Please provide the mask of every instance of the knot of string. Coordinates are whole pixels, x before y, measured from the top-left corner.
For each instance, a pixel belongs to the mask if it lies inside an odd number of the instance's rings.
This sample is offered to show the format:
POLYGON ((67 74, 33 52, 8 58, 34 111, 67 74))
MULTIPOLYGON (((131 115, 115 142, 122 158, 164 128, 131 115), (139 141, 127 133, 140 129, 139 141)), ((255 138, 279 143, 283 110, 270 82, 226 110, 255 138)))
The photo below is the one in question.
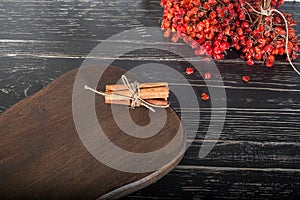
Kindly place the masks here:
POLYGON ((153 112, 155 112, 154 108, 168 108, 169 106, 169 104, 164 106, 152 104, 146 101, 140 97, 140 89, 139 84, 136 80, 132 83, 130 83, 125 75, 122 75, 121 78, 122 81, 127 90, 130 91, 131 95, 129 96, 127 96, 115 93, 109 94, 105 93, 101 91, 98 91, 85 85, 84 88, 87 90, 89 90, 97 94, 104 96, 120 96, 125 98, 131 101, 130 106, 132 108, 143 106, 147 108, 153 112))
POLYGON ((122 75, 121 78, 124 85, 131 93, 132 94, 131 99, 131 108, 140 107, 138 106, 142 105, 141 99, 140 96, 140 90, 139 83, 136 81, 132 82, 134 83, 129 83, 129 82, 126 76, 122 75))
POLYGON ((264 9, 261 5, 260 9, 260 13, 261 15, 270 16, 272 13, 270 8, 266 9, 264 9))
POLYGON ((276 9, 272 9, 270 8, 264 9, 261 5, 260 11, 258 11, 251 6, 248 2, 245 2, 254 12, 261 15, 268 16, 272 15, 273 12, 275 12, 281 16, 285 23, 286 33, 286 38, 285 49, 287 56, 287 58, 294 71, 300 76, 300 72, 298 70, 293 64, 291 58, 289 54, 288 46, 289 38, 289 32, 288 23, 283 13, 276 9))

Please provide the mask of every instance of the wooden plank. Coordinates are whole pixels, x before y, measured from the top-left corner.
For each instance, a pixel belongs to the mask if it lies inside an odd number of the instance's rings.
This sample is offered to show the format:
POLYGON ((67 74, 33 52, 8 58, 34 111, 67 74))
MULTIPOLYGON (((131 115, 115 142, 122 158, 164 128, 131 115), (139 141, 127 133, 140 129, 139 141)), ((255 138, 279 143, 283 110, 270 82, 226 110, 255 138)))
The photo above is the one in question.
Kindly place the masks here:
MULTIPOLYGON (((22 198, 37 199, 95 199, 109 194, 109 198, 116 198, 142 188, 156 181, 176 166, 183 156, 186 142, 181 122, 174 111, 170 108, 166 109, 166 122, 158 134, 152 137, 143 139, 131 136, 122 131, 114 120, 110 105, 104 103, 103 97, 96 96, 95 105, 91 105, 81 98, 86 92, 83 87, 78 96, 72 96, 73 86, 77 73, 77 69, 65 74, 53 82, 46 88, 18 103, 1 115, 0 120, 1 133, 0 156, 0 199, 18 199, 22 198), (102 163, 100 159, 96 159, 83 144, 74 120, 72 102, 74 98, 78 102, 78 112, 84 112, 89 106, 96 107, 95 115, 99 123, 94 123, 83 131, 88 137, 90 148, 97 148, 98 152, 93 153, 112 157, 113 160, 123 164, 125 170, 110 167, 108 163, 102 163), (125 150, 126 156, 128 152, 143 153, 157 150, 171 142, 170 148, 163 152, 163 159, 156 155, 147 160, 141 160, 134 154, 137 159, 133 159, 130 164, 136 162, 135 169, 140 171, 124 171, 133 165, 126 164, 128 157, 121 154, 113 155, 111 147, 97 143, 101 141, 97 128, 100 124, 104 133, 114 145, 125 150), (161 160, 166 160, 156 170, 146 170, 145 167, 161 160)), ((109 67, 103 75, 98 87, 103 89, 106 84, 114 84, 125 71, 119 68, 109 67)), ((130 110, 130 115, 134 122, 141 125, 148 124, 149 119, 145 108, 130 110)), ((126 114, 118 113, 126 124, 126 114)), ((159 121, 161 116, 158 113, 154 120, 159 121)), ((133 129, 138 135, 143 129, 133 129)))

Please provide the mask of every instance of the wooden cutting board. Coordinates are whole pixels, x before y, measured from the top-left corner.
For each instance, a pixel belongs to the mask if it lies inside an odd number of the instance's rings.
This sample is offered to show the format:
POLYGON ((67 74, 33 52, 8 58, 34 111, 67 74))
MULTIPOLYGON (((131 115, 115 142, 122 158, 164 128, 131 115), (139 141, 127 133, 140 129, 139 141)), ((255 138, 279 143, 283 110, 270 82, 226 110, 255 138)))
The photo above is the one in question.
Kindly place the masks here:
MULTIPOLYGON (((185 137, 181 122, 174 111, 170 108, 166 109, 167 120, 162 130, 155 136, 143 139, 134 137, 123 133, 114 122, 110 105, 104 103, 103 97, 95 95, 95 106, 99 123, 107 136, 113 143, 121 148, 131 152, 149 152, 159 149, 170 142, 179 131, 181 136, 178 142, 181 146, 179 153, 167 164, 156 171, 141 173, 130 173, 117 170, 105 165, 92 156, 82 143, 76 130, 72 114, 72 93, 74 81, 78 70, 74 70, 65 74, 37 93, 16 104, 0 116, 0 199, 76 199, 117 198, 142 188, 156 181, 174 168, 180 162, 185 150, 185 137)), ((114 84, 125 71, 115 67, 109 67, 102 76, 97 89, 103 89, 106 84, 114 84)), ((148 110, 144 108, 137 108, 130 111, 131 118, 138 124, 145 125, 149 122, 148 110)), ((107 149, 100 149, 103 154, 109 153, 107 149)), ((94 128, 90 127, 87 132, 94 128)), ((83 95, 87 92, 83 90, 83 95)))

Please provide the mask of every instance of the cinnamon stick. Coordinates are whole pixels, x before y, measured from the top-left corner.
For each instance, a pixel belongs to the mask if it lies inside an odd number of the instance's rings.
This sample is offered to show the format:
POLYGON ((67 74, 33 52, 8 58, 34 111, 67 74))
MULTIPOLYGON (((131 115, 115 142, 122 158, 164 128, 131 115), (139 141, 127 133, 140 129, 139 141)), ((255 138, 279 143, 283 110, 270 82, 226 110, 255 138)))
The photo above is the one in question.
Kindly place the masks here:
MULTIPOLYGON (((144 100, 147 102, 154 105, 160 106, 164 106, 168 105, 168 104, 167 100, 161 99, 146 99, 148 100, 144 100)), ((105 103, 110 104, 115 104, 126 105, 130 105, 131 103, 131 101, 129 100, 115 100, 105 99, 105 103)))
MULTIPOLYGON (((139 87, 140 89, 145 88, 163 87, 168 87, 168 83, 166 82, 156 82, 152 83, 143 83, 139 84, 139 87)), ((123 90, 127 90, 126 86, 123 84, 119 84, 115 85, 106 85, 106 91, 114 91, 123 90)))
MULTIPOLYGON (((145 99, 143 100, 150 99, 157 99, 155 98, 163 99, 167 99, 169 96, 169 88, 167 87, 155 87, 151 88, 141 88, 140 91, 140 98, 145 99)), ((127 90, 108 91, 107 91, 104 93, 108 95, 104 97, 107 100, 122 100, 129 99, 127 98, 132 96, 132 95, 130 91, 126 89, 127 90)))
POLYGON ((105 97, 105 103, 108 104, 115 104, 126 105, 130 105, 130 100, 116 100, 106 99, 105 97))
POLYGON ((148 99, 144 100, 151 104, 161 106, 167 106, 168 105, 168 101, 164 99, 148 99))

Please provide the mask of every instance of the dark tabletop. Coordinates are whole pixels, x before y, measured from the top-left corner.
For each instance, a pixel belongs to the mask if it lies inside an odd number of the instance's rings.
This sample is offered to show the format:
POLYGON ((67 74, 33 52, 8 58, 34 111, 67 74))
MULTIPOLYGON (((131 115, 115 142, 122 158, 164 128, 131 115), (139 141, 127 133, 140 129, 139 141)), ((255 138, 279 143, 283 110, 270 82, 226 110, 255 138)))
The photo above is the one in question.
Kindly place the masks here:
MULTIPOLYGON (((200 125, 196 137, 181 163, 168 175, 156 183, 140 191, 134 193, 123 199, 152 199, 211 198, 226 198, 230 199, 251 198, 263 199, 268 198, 295 198, 300 195, 300 90, 300 78, 285 61, 277 61, 272 69, 264 67, 259 63, 252 67, 247 66, 234 52, 229 52, 229 56, 224 60, 216 63, 225 85, 220 89, 225 89, 227 98, 227 108, 218 108, 216 111, 222 113, 226 110, 226 118, 224 127, 221 135, 212 151, 204 158, 198 158, 198 153, 209 125, 212 110, 210 102, 199 101, 201 116, 199 121, 200 125), (249 75, 251 79, 250 83, 245 83, 240 79, 244 75, 249 75)), ((31 1, 11 0, 12 1, 0 1, 0 113, 26 97, 35 93, 64 73, 79 67, 84 59, 96 45, 110 37, 125 30, 146 26, 152 26, 159 27, 159 21, 163 11, 159 4, 160 0, 114 0, 104 1, 82 0, 31 1)), ((142 52, 131 52, 127 55, 119 58, 113 65, 125 68, 129 66, 152 62, 162 62, 175 68, 194 84, 195 91, 200 93, 208 90, 203 80, 196 75, 186 76, 185 71, 186 63, 174 60, 172 55, 152 48, 148 53, 142 52)), ((300 22, 300 16, 298 11, 300 4, 288 2, 281 9, 293 14, 295 19, 300 22)), ((194 112, 193 107, 186 107, 181 112, 188 112, 192 116, 194 112)), ((298 59, 293 63, 299 68, 300 60, 298 59)), ((178 107, 174 104, 173 108, 180 114, 178 107)), ((296 30, 299 36, 300 30, 297 25, 296 30)), ((189 123, 185 128, 188 134, 189 123)))

